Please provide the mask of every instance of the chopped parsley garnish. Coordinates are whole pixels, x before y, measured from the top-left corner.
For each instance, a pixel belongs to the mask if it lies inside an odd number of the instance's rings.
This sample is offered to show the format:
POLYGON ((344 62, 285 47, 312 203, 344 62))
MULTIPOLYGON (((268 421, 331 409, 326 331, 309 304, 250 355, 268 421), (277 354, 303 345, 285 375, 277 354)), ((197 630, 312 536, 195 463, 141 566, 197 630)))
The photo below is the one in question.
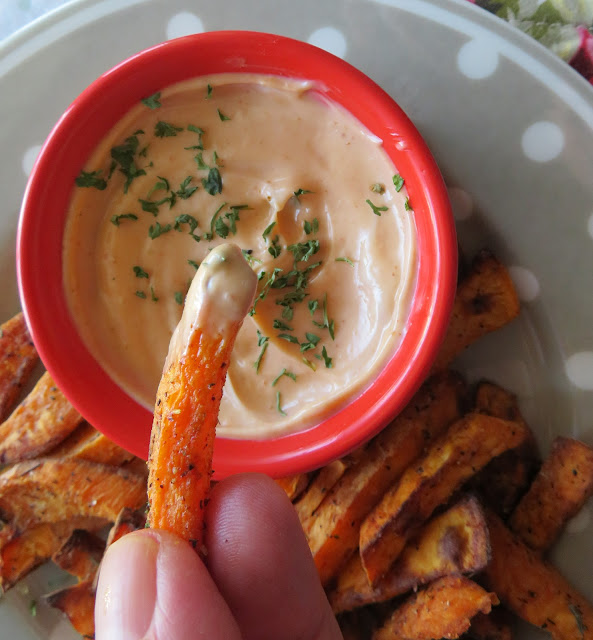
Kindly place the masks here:
POLYGON ((316 371, 316 365, 305 357, 303 357, 302 360, 303 363, 307 366, 314 371, 316 371))
POLYGON ((185 200, 189 198, 194 192, 198 190, 198 186, 189 186, 192 180, 192 176, 187 176, 181 183, 178 190, 174 193, 181 199, 185 200))
POLYGON ((266 228, 262 234, 262 238, 267 239, 268 236, 276 224, 276 221, 274 221, 266 227, 266 228))
POLYGON ((217 108, 217 112, 220 120, 223 121, 228 121, 232 119, 228 116, 222 113, 220 109, 217 108))
POLYGON ((197 145, 190 146, 184 148, 187 150, 193 150, 197 149, 199 150, 203 150, 203 144, 202 137, 204 133, 204 130, 192 124, 187 125, 187 130, 198 134, 199 137, 197 145))
MULTIPOLYGON (((275 282, 277 275, 283 270, 279 268, 275 268, 272 273, 268 279, 265 283, 260 293, 255 299, 253 306, 249 312, 249 316, 255 315, 256 311, 256 306, 258 301, 265 299, 269 290, 275 282)), ((259 274, 258 279, 259 281, 263 280, 267 274, 264 270, 259 274)))
POLYGON ((315 349, 321 338, 315 334, 310 333, 306 332, 305 336, 308 341, 301 343, 300 347, 301 353, 305 352, 309 350, 315 349))
POLYGON ((381 212, 389 210, 387 206, 381 206, 379 207, 375 205, 370 201, 372 200, 367 199, 366 202, 371 208, 375 214, 376 215, 381 216, 381 212))
POLYGON ((146 106, 152 110, 162 107, 160 100, 161 92, 157 92, 152 95, 148 97, 141 100, 141 103, 146 106))
POLYGON ((338 257, 334 260, 337 262, 345 262, 351 265, 352 266, 354 266, 354 263, 350 258, 346 257, 338 257))
POLYGON ((207 170, 211 167, 204 162, 203 157, 201 150, 194 158, 197 164, 199 170, 207 170))
POLYGON ((209 169, 208 177, 201 180, 205 189, 209 194, 213 196, 222 192, 222 180, 218 168, 214 167, 209 169))
POLYGON ((319 251, 319 240, 311 240, 304 242, 286 246, 289 252, 293 253, 295 263, 302 261, 308 261, 310 257, 319 251))
POLYGON ((299 196, 306 194, 314 193, 313 191, 305 189, 300 188, 293 192, 293 194, 298 200, 299 196))
POLYGON ((285 416, 287 415, 283 410, 281 407, 281 396, 280 391, 277 391, 276 396, 276 406, 277 410, 281 415, 285 416))
POLYGON ((183 127, 178 127, 170 123, 162 121, 158 121, 155 126, 154 133, 155 136, 160 138, 177 136, 177 132, 183 131, 183 127))
POLYGON ((274 319, 273 324, 273 328, 285 331, 293 331, 294 329, 281 321, 277 319, 274 319))
POLYGON ((311 315, 313 315, 316 310, 318 306, 318 301, 316 300, 310 300, 308 304, 309 312, 310 310, 311 315))
POLYGON ((160 200, 156 201, 145 200, 143 199, 138 199, 138 201, 141 205, 142 210, 157 216, 159 212, 159 207, 164 204, 168 202, 170 208, 174 205, 176 198, 175 194, 171 191, 171 196, 165 197, 160 200))
POLYGON ((175 218, 174 226, 173 228, 178 231, 182 231, 182 225, 187 224, 189 225, 189 233, 195 240, 200 241, 200 237, 195 235, 194 232, 198 225, 198 221, 192 216, 188 214, 181 214, 175 218))
POLYGON ((394 185, 397 192, 400 192, 404 185, 404 180, 400 174, 395 174, 392 179, 394 185))
POLYGON ((147 197, 149 197, 156 191, 162 190, 169 191, 170 187, 169 183, 167 179, 157 175, 158 180, 149 192, 147 197))
POLYGON ((253 251, 253 250, 249 249, 249 250, 242 249, 242 252, 243 256, 250 266, 252 266, 257 263, 261 264, 262 261, 256 258, 252 255, 253 251))
POLYGON ((261 349, 260 353, 257 359, 253 364, 257 374, 258 374, 261 363, 263 357, 266 351, 268 346, 269 338, 261 334, 259 330, 257 330, 258 340, 258 345, 261 349))
POLYGON ((126 213, 128 214, 113 215, 110 220, 112 224, 116 226, 120 226, 120 221, 123 219, 137 220, 138 218, 139 217, 132 213, 126 213))
POLYGON ((142 299, 145 299, 146 297, 146 293, 142 291, 138 290, 135 293, 136 296, 142 299))
POLYGON ((413 210, 410 204, 409 199, 407 196, 404 203, 404 207, 406 211, 411 211, 413 210))
POLYGON ((169 232, 172 228, 172 224, 167 224, 163 226, 158 222, 153 226, 152 224, 149 228, 148 234, 151 239, 154 239, 165 233, 169 232))
POLYGON ((104 190, 107 185, 106 179, 100 177, 102 173, 102 169, 98 169, 100 170, 89 172, 82 171, 79 175, 75 180, 75 184, 79 187, 88 187, 95 188, 99 190, 104 190))
POLYGON ((290 334, 286 334, 282 333, 283 334, 278 334, 277 338, 283 339, 291 343, 296 344, 301 344, 296 336, 290 334))
POLYGON ((36 600, 32 600, 29 604, 29 608, 30 614, 32 617, 36 617, 37 613, 37 604, 36 600))
POLYGON ((274 259, 278 258, 281 254, 282 248, 279 242, 279 236, 275 236, 271 243, 272 244, 268 247, 268 251, 274 259))
POLYGON ((137 167, 134 161, 134 157, 138 149, 139 144, 138 135, 143 133, 140 129, 126 139, 123 143, 114 147, 109 151, 115 166, 112 162, 112 170, 119 164, 119 170, 126 178, 124 185, 124 193, 127 193, 129 187, 133 180, 142 175, 146 175, 146 171, 137 167))
POLYGON ((209 241, 213 239, 216 221, 220 212, 227 205, 226 201, 225 203, 221 204, 215 212, 210 222, 210 233, 204 234, 204 238, 209 241))
POLYGON ((210 99, 212 95, 213 89, 211 85, 209 83, 207 86, 207 92, 205 98, 206 99, 210 99))
POLYGON ((332 358, 329 357, 325 346, 323 346, 322 351, 322 355, 326 368, 332 368, 332 358))
POLYGON ((335 341, 335 327, 333 319, 329 319, 328 315, 327 306, 327 293, 325 293, 323 301, 323 321, 324 322, 320 323, 314 320, 312 321, 314 325, 322 329, 327 328, 331 338, 335 341))
POLYGON ((139 278, 149 278, 149 274, 145 271, 139 266, 133 266, 133 270, 136 277, 139 278))
POLYGON ((153 302, 157 302, 159 299, 155 294, 153 286, 151 285, 150 289, 151 291, 151 299, 153 302))
POLYGON ((198 269, 200 265, 196 261, 189 259, 187 261, 189 265, 190 265, 196 269, 196 270, 198 269))
POLYGON ((317 233, 319 229, 319 223, 317 218, 315 218, 311 221, 305 220, 304 223, 304 230, 307 235, 311 234, 312 233, 317 233))
POLYGON ((290 372, 285 368, 283 368, 279 375, 273 380, 272 385, 273 386, 274 386, 278 383, 281 378, 285 376, 290 378, 294 381, 296 382, 296 378, 297 378, 296 374, 290 372))
POLYGON ((184 296, 182 292, 178 291, 177 290, 174 294, 174 298, 177 304, 182 305, 184 301, 184 296))
MULTIPOLYGON (((148 144, 147 144, 138 152, 138 156, 141 157, 147 157, 147 152, 150 145, 148 144)), ((111 168, 111 173, 116 167, 116 163, 112 162, 111 168)))
POLYGON ((375 183, 371 185, 370 190, 375 193, 382 194, 383 194, 385 190, 383 185, 379 183, 375 183))

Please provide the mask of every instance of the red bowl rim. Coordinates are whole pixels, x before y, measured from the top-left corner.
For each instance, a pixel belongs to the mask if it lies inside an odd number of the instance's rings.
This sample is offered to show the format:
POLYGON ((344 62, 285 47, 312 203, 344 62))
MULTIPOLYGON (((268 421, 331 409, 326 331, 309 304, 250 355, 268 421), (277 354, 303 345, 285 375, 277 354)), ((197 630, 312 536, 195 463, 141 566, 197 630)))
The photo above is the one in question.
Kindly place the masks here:
POLYGON ((406 332, 397 351, 370 385, 345 406, 313 428, 268 440, 236 440, 217 437, 214 458, 215 477, 221 478, 242 471, 260 471, 276 477, 314 469, 353 450, 385 427, 405 406, 427 376, 447 329, 454 297, 457 274, 457 243, 452 213, 444 181, 429 150, 417 129, 394 100, 369 78, 343 60, 307 43, 280 36, 248 31, 223 31, 198 34, 165 42, 134 55, 100 76, 72 103, 50 133, 36 161, 25 192, 17 234, 17 276, 22 305, 35 344, 48 371, 76 409, 92 424, 130 452, 146 459, 152 415, 112 382, 82 342, 68 310, 62 284, 62 237, 65 211, 75 176, 108 127, 142 98, 178 81, 209 73, 248 72, 313 80, 327 97, 343 106, 384 142, 384 148, 405 180, 417 228, 418 256, 417 282, 406 332))

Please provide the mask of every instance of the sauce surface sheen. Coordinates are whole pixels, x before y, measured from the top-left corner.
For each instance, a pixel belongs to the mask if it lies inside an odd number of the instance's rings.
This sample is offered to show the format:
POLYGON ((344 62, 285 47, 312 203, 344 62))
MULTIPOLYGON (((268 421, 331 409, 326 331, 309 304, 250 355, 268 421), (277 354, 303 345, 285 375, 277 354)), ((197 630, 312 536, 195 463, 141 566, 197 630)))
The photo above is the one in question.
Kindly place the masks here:
POLYGON ((379 141, 341 107, 329 102, 307 82, 246 74, 229 74, 195 79, 170 86, 148 103, 135 105, 97 146, 78 180, 95 186, 74 188, 64 238, 64 282, 68 303, 79 332, 94 357, 120 386, 151 411, 172 333, 181 317, 183 302, 197 265, 219 244, 230 241, 240 246, 259 279, 254 313, 246 318, 237 338, 222 401, 218 435, 233 438, 271 438, 307 428, 368 386, 401 340, 414 291, 417 263, 413 213, 408 207, 405 187, 397 191, 393 180, 396 170, 379 141))

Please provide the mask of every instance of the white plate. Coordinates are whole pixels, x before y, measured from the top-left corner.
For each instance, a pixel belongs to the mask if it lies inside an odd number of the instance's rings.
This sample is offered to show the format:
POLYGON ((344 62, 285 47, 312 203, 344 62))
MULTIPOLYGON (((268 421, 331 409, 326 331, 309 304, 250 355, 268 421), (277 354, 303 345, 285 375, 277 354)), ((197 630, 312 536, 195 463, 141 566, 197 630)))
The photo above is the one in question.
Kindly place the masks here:
MULTIPOLYGON (((487 245, 510 266, 524 304, 521 319, 472 348, 459 363, 470 380, 486 376, 515 391, 545 455, 554 436, 560 433, 593 442, 593 89, 570 68, 532 40, 464 0, 324 0, 226 0, 223 12, 217 3, 195 0, 88 0, 66 6, 5 42, 0 49, 0 194, 0 271, 2 278, 0 320, 5 320, 18 309, 14 262, 14 243, 19 205, 34 154, 63 110, 96 76, 130 54, 168 38, 201 30, 240 28, 274 32, 319 44, 353 63, 385 88, 411 116, 431 147, 452 190, 460 239, 467 255, 487 245)), ((65 640, 77 637, 57 615, 38 605, 36 618, 29 615, 29 601, 45 590, 53 574, 44 568, 30 579, 30 594, 11 592, 0 605, 0 637, 12 640, 50 638, 65 640)), ((553 553, 554 562, 577 587, 593 600, 593 557, 590 539, 593 531, 589 504, 560 540, 553 553)), ((524 640, 547 637, 543 633, 522 627, 518 637, 524 640)))

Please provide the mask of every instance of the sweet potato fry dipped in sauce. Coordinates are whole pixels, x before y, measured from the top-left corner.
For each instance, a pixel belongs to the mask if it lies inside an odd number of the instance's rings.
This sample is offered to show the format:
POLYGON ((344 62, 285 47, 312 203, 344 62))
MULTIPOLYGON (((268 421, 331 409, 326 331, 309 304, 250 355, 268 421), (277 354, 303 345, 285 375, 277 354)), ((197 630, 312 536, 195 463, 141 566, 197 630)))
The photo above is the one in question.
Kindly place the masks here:
POLYGON ((189 290, 181 320, 173 334, 158 390, 150 445, 148 490, 149 506, 148 524, 152 527, 168 530, 186 539, 198 550, 202 544, 203 514, 210 486, 214 438, 220 404, 230 356, 238 330, 253 301, 256 288, 256 277, 236 245, 224 244, 212 250, 197 272, 189 290))

